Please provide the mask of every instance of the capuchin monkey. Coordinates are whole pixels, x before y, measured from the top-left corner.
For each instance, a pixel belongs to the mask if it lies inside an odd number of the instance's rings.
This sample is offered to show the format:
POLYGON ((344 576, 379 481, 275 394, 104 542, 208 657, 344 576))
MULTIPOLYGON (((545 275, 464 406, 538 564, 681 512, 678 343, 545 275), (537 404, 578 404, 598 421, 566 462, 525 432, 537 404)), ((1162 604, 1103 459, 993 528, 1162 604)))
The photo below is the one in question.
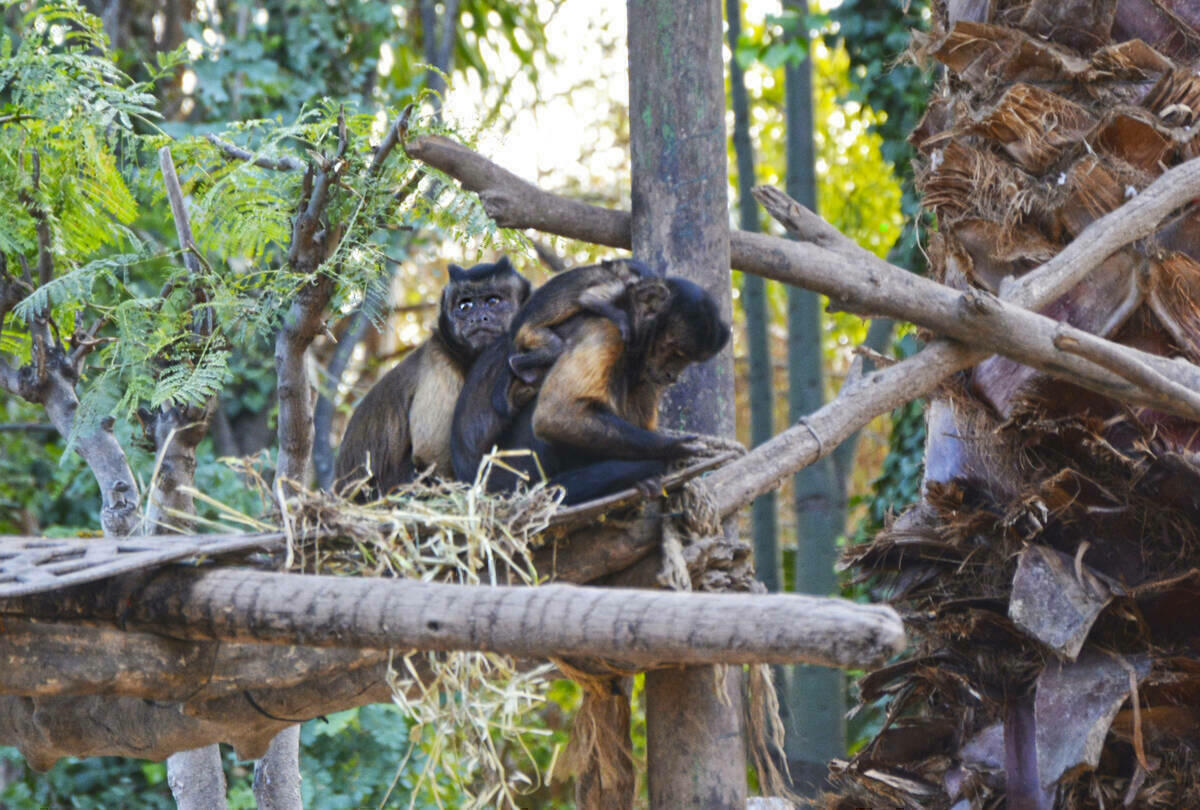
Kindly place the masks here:
POLYGON ((450 437, 453 409, 468 369, 483 349, 506 333, 517 311, 529 295, 530 284, 505 257, 494 263, 480 263, 466 270, 451 263, 448 268, 450 280, 442 291, 437 324, 431 336, 379 380, 356 406, 344 434, 336 463, 335 491, 340 491, 370 475, 369 491, 383 495, 395 487, 412 481, 420 472, 432 466, 435 474, 448 479, 454 475, 450 452, 450 437))
POLYGON ((510 328, 507 364, 511 376, 498 368, 492 402, 499 415, 506 419, 532 398, 543 373, 562 352, 564 343, 553 328, 581 312, 591 312, 611 320, 620 332, 622 341, 629 342, 631 331, 628 313, 615 304, 632 284, 655 274, 645 264, 631 259, 603 260, 600 264, 578 267, 558 274, 536 289, 519 311, 510 328))
MULTIPOLYGON (((697 437, 666 434, 657 430, 658 410, 663 393, 691 363, 707 361, 724 347, 730 336, 729 326, 721 320, 717 304, 703 289, 682 277, 640 278, 614 302, 627 314, 630 338, 624 341, 614 320, 582 311, 554 329, 563 344, 561 353, 546 373, 535 398, 508 420, 491 406, 496 364, 507 363, 501 342, 488 348, 471 369, 456 407, 451 447, 455 471, 460 480, 473 480, 480 460, 494 444, 504 449, 533 449, 538 460, 513 456, 505 462, 536 481, 541 472, 568 491, 563 503, 579 503, 664 474, 667 462, 698 450, 697 437)), ((489 489, 514 489, 519 478, 496 466, 489 475, 489 489)))

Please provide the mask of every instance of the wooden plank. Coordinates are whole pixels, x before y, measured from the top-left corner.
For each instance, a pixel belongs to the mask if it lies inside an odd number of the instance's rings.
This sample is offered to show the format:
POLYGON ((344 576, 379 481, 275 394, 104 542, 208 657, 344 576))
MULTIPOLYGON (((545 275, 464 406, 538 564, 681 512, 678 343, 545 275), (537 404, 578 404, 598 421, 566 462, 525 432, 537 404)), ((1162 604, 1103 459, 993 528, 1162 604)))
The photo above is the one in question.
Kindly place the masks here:
POLYGON ((284 540, 283 532, 257 534, 216 534, 181 538, 177 536, 149 536, 118 538, 54 538, 15 536, 0 537, 0 597, 13 597, 54 590, 201 555, 211 555, 254 550, 271 550, 282 547, 284 540))

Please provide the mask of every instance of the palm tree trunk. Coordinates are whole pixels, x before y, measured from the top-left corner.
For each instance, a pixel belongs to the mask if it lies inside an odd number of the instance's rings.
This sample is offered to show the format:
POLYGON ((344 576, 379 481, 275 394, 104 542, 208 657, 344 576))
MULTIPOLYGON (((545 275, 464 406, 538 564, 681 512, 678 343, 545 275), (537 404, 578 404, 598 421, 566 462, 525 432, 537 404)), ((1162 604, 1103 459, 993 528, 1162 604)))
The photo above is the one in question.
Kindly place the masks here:
MULTIPOLYGON (((1200 425, 1151 411, 1132 409, 993 356, 946 388, 929 407, 923 499, 852 558, 907 617, 917 643, 910 658, 864 677, 859 686, 863 701, 887 703, 885 727, 852 761, 835 763, 839 792, 827 807, 1080 808, 1195 807, 1200 781, 1193 754, 1200 707, 1200 662, 1190 618, 1200 607, 1193 571, 1200 568, 1200 425)), ((917 39, 914 50, 946 67, 913 141, 920 152, 916 183, 939 226, 928 242, 932 273, 945 283, 999 290, 1005 278, 1022 275, 1058 253, 1090 222, 1121 205, 1169 167, 1199 155, 1200 9, 1195 2, 1121 0, 935 5, 932 31, 917 39)), ((1112 254, 1084 281, 1043 312, 1080 328, 1160 354, 1200 359, 1200 214, 1193 203, 1165 222, 1155 236, 1112 254)))

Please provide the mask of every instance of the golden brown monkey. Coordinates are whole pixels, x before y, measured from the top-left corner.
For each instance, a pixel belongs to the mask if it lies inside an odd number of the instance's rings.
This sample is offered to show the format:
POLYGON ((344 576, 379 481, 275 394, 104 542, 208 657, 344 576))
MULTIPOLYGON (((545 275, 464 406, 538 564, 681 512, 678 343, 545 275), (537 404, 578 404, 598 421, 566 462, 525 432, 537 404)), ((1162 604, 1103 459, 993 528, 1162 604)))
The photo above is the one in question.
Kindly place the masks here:
POLYGON ((437 324, 431 337, 381 378, 356 406, 343 437, 336 464, 335 490, 342 489, 370 474, 370 490, 383 495, 398 485, 412 481, 418 473, 432 466, 436 475, 451 478, 453 473, 450 452, 450 436, 453 408, 471 363, 488 345, 506 333, 518 309, 530 293, 530 284, 505 257, 494 263, 481 263, 467 269, 449 264, 449 281, 442 291, 437 324))

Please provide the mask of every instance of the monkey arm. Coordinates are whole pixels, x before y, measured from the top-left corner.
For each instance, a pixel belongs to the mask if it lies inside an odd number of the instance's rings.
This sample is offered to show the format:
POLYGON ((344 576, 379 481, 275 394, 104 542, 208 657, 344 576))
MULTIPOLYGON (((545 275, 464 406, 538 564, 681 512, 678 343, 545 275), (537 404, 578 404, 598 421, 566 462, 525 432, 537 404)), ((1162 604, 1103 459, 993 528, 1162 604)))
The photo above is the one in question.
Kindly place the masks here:
POLYGON ((506 363, 509 346, 508 341, 502 338, 485 348, 468 373, 454 408, 452 427, 449 439, 454 475, 457 480, 470 482, 474 480, 480 461, 489 452, 512 422, 513 414, 503 415, 492 405, 492 395, 502 377, 507 379, 508 371, 506 363))

